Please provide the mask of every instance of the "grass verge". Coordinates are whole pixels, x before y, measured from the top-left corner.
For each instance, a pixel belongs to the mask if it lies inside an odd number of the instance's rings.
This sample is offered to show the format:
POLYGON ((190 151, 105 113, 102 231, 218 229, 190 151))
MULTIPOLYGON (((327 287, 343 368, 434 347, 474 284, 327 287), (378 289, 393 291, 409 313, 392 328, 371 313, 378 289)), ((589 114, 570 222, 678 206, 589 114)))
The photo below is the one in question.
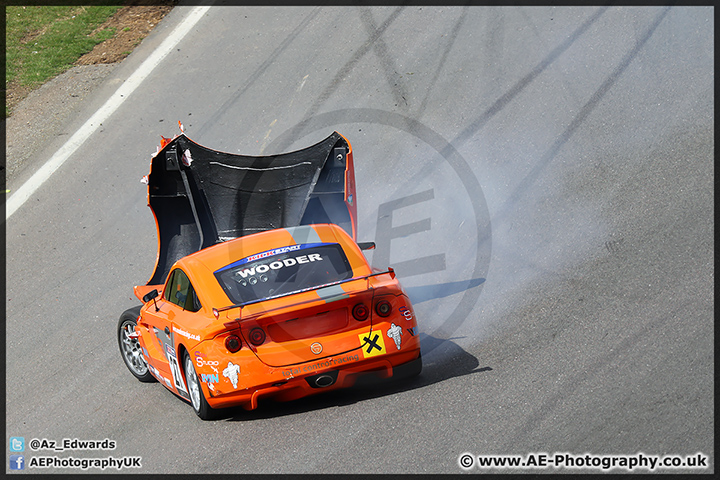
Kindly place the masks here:
MULTIPOLYGON (((82 55, 92 50, 95 45, 113 36, 115 32, 111 29, 97 29, 122 6, 116 1, 96 1, 93 6, 6 6, 6 92, 10 85, 14 84, 24 90, 31 91, 47 81, 69 69, 82 55)), ((9 117, 10 111, 6 105, 5 115, 9 117)))

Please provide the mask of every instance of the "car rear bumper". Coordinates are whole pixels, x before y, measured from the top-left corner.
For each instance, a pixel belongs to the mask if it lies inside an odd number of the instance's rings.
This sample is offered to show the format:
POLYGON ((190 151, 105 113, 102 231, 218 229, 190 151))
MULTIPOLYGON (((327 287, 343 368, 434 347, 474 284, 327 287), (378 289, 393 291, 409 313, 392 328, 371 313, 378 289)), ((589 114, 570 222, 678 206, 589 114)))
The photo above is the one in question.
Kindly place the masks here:
POLYGON ((288 401, 319 393, 350 387, 354 385, 359 376, 373 375, 377 378, 404 377, 418 373, 421 367, 421 350, 417 349, 348 363, 334 363, 332 358, 317 369, 318 362, 299 366, 289 374, 286 368, 282 373, 283 377, 275 379, 268 383, 239 391, 217 394, 203 385, 209 405, 214 408, 241 406, 248 410, 256 409, 260 398, 272 398, 279 401, 288 401), (297 374, 293 373, 297 369, 297 374))

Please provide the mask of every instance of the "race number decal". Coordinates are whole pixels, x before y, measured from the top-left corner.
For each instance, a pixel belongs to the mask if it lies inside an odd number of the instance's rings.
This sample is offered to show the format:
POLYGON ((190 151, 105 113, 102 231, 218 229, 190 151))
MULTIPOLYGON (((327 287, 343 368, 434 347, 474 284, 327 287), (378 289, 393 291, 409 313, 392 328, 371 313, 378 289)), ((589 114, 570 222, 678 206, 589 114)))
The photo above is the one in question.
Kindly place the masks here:
POLYGON ((189 396, 183 379, 181 373, 176 354, 173 348, 166 344, 166 353, 173 378, 174 384, 178 391, 185 396, 189 396))

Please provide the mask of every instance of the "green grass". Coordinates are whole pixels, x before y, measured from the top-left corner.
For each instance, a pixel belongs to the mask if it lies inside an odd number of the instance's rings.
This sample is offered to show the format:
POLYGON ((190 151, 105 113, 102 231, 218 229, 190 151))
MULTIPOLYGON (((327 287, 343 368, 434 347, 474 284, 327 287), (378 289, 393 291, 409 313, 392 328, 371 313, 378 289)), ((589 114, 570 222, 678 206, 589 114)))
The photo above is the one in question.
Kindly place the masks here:
MULTIPOLYGON (((12 82, 31 89, 37 88, 48 80, 69 69, 79 57, 88 52, 97 44, 113 36, 115 32, 108 28, 92 33, 121 7, 117 2, 100 1, 91 6, 6 6, 6 88, 12 82)), ((6 110, 6 117, 10 113, 6 110)))

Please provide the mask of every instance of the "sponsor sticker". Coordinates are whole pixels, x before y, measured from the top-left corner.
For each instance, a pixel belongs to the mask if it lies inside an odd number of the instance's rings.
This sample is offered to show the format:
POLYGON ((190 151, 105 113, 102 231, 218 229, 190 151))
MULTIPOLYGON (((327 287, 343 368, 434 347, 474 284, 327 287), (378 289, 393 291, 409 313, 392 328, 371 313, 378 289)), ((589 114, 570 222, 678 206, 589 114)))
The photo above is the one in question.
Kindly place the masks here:
MULTIPOLYGON (((226 270, 240 266, 244 264, 268 257, 285 253, 303 250, 304 249, 327 245, 323 243, 312 243, 310 244, 300 244, 287 246, 269 250, 255 254, 232 263, 214 272, 216 274, 226 270)), ((309 261, 308 256, 302 256, 302 261, 297 259, 301 257, 295 257, 296 263, 306 263, 309 261)), ((282 267, 276 265, 277 269, 282 267)), ((285 266, 292 266, 290 265, 284 265, 285 266)))
POLYGON ((223 377, 227 378, 232 384, 234 389, 237 389, 238 381, 238 376, 240 372, 240 366, 229 361, 227 367, 223 371, 223 377))
POLYGON ((282 371, 282 375, 287 378, 293 378, 294 376, 313 372, 325 368, 334 367, 353 362, 356 362, 360 360, 359 354, 355 353, 356 354, 347 354, 343 356, 334 358, 329 358, 318 362, 296 367, 282 371))
POLYGON ((406 320, 411 321, 413 320, 413 316, 411 311, 405 306, 403 306, 399 308, 399 312, 404 316, 406 320))
POLYGON ((286 267, 293 266, 297 264, 301 264, 319 261, 323 260, 320 254, 314 253, 316 254, 303 255, 287 258, 281 261, 275 261, 268 264, 263 264, 239 270, 234 274, 244 279, 259 274, 265 273, 271 270, 277 270, 286 267))
POLYGON ((245 261, 248 262, 254 261, 266 257, 298 250, 301 248, 301 245, 294 245, 280 248, 267 251, 253 255, 246 258, 245 261))
POLYGON ((362 348, 363 357, 366 358, 379 355, 386 353, 386 350, 383 337, 380 331, 372 331, 368 334, 364 333, 358 335, 362 348))
POLYGON ((195 351, 194 354, 196 362, 195 362, 198 368, 201 368, 205 366, 209 366, 215 371, 217 371, 215 367, 219 366, 219 361, 211 360, 207 360, 204 356, 200 351, 195 351))
POLYGON ((387 331, 387 336, 394 340, 397 350, 401 349, 403 330, 402 332, 402 328, 393 323, 392 323, 390 328, 387 331))
POLYGON ((196 334, 192 334, 186 331, 175 326, 173 326, 173 331, 178 334, 186 338, 197 341, 200 341, 200 336, 196 334))

